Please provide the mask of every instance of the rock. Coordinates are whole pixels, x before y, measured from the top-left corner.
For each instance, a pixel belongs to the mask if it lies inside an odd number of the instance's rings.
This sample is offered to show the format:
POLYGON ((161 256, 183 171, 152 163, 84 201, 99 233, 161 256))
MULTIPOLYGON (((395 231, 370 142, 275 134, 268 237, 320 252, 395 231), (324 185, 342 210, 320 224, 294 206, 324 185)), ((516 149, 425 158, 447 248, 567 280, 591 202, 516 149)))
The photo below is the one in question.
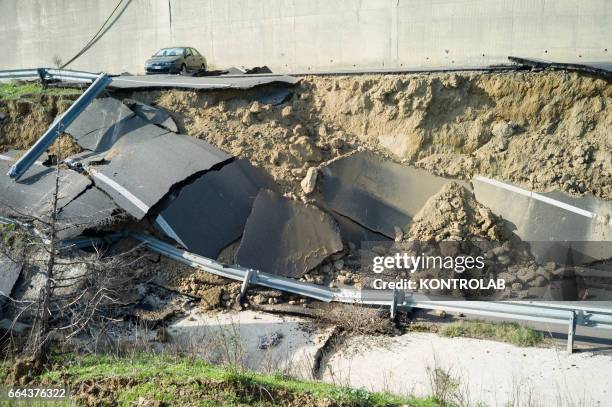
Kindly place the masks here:
POLYGON ((280 342, 283 337, 282 333, 278 332, 274 332, 274 333, 267 335, 266 335, 259 337, 258 349, 264 350, 277 346, 280 342))
POLYGON ((498 256, 497 259, 502 265, 508 265, 511 261, 510 257, 506 255, 500 255, 502 256, 498 256))
POLYGON ((523 284, 519 282, 516 282, 511 285, 511 287, 513 292, 515 292, 519 291, 523 289, 523 284))
POLYGON ((404 233, 402 229, 400 227, 396 226, 394 226, 395 238, 394 237, 395 242, 400 242, 403 238, 404 233))
POLYGON ((258 101, 254 101, 251 105, 249 110, 250 110, 251 113, 256 114, 261 112, 261 106, 258 101))
POLYGON ((247 126, 252 124, 253 122, 253 117, 249 111, 245 111, 241 119, 242 123, 247 126))
POLYGON ((517 274, 518 279, 524 283, 526 283, 535 279, 537 274, 533 271, 528 269, 526 270, 524 269, 519 271, 517 274))
POLYGON ((304 176, 304 170, 301 168, 295 168, 291 170, 291 174, 296 177, 299 177, 304 176))
POLYGON ((509 122, 505 122, 501 121, 503 122, 498 122, 493 125, 491 129, 491 133, 495 136, 505 139, 512 136, 515 132, 515 127, 516 127, 513 123, 509 122))
POLYGON ((308 135, 308 134, 305 128, 301 124, 297 124, 293 129, 293 135, 297 137, 307 137, 308 135))
POLYGON ((318 173, 318 169, 315 167, 310 167, 307 172, 306 175, 301 182, 301 186, 303 191, 307 195, 311 193, 315 190, 318 173))
POLYGON ((548 280, 544 277, 540 275, 539 275, 532 281, 531 285, 535 287, 542 287, 546 285, 548 280))
POLYGON ((253 302, 258 305, 261 305, 268 301, 266 299, 263 295, 259 294, 253 298, 253 302))
POLYGON ((334 268, 339 271, 343 269, 344 265, 344 260, 341 259, 334 262, 334 268))
POLYGON ((283 118, 287 118, 291 116, 293 111, 292 106, 285 106, 281 111, 281 117, 283 118))
POLYGON ((507 287, 508 286, 509 286, 516 282, 517 282, 518 278, 513 274, 505 272, 498 274, 497 278, 499 279, 503 279, 505 282, 507 287))

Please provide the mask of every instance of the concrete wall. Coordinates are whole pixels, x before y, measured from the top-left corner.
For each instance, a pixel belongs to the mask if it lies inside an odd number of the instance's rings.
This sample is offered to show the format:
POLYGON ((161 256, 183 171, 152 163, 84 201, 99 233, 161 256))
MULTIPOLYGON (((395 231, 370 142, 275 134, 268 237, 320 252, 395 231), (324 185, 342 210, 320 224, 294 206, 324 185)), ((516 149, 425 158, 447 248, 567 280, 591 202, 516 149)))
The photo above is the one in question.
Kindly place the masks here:
MULTIPOLYGON (((70 67, 77 69, 112 72, 142 72, 144 60, 161 47, 174 45, 189 45, 198 48, 215 67, 268 65, 275 71, 304 71, 308 70, 418 67, 466 67, 505 62, 508 55, 563 61, 599 61, 612 59, 612 0, 132 0, 116 23, 99 42, 70 67)), ((67 61, 89 41, 116 5, 115 0, 0 0, 0 69, 54 66, 54 56, 67 61)))

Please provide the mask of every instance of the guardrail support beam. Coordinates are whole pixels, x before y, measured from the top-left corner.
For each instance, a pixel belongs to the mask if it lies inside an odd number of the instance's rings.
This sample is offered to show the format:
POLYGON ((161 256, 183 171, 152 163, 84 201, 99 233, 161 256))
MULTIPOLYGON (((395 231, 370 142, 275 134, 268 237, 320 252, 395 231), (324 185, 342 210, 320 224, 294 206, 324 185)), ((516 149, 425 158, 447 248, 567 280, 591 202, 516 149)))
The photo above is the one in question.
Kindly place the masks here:
POLYGON ((10 167, 8 174, 11 178, 17 179, 22 176, 35 161, 39 157, 43 154, 60 135, 82 112, 112 81, 105 73, 99 75, 95 81, 88 88, 68 109, 59 119, 52 124, 49 128, 37 141, 14 165, 10 167))
POLYGON ((567 348, 567 352, 571 354, 572 353, 573 353, 574 344, 574 340, 577 322, 576 317, 576 311, 572 311, 570 315, 570 318, 568 327, 567 348))

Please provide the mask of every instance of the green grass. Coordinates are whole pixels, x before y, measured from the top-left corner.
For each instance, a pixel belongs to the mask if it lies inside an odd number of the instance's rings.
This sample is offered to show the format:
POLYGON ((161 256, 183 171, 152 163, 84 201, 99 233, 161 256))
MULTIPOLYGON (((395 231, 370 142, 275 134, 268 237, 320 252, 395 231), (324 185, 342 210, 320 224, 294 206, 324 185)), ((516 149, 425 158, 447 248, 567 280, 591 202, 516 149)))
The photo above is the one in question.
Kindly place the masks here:
POLYGON ((78 89, 68 88, 59 88, 55 87, 43 88, 40 84, 32 82, 20 83, 9 82, 7 83, 0 83, 0 99, 11 100, 21 99, 28 96, 39 95, 78 95, 82 92, 78 89))
POLYGON ((536 346, 542 343, 544 339, 542 334, 528 327, 513 323, 493 323, 474 321, 457 321, 441 327, 438 333, 447 337, 465 337, 489 339, 505 342, 524 347, 536 346))
MULTIPOLYGON (((179 405, 196 401, 198 405, 206 406, 221 405, 231 406, 254 405, 266 406, 274 404, 269 397, 276 399, 306 394, 315 400, 327 400, 336 405, 349 406, 395 406, 432 407, 441 406, 432 398, 405 398, 386 393, 375 393, 360 389, 346 388, 320 382, 298 380, 284 377, 280 375, 263 375, 248 371, 239 371, 211 365, 199 359, 176 356, 142 354, 130 357, 119 357, 106 355, 66 356, 55 358, 52 363, 56 369, 46 371, 34 379, 35 384, 60 384, 73 386, 84 383, 100 383, 104 380, 132 380, 127 384, 122 384, 119 388, 112 391, 112 398, 119 405, 131 405, 142 397, 149 400, 156 400, 174 405, 179 405)), ((0 379, 7 376, 6 370, 10 364, 0 365, 0 379)))

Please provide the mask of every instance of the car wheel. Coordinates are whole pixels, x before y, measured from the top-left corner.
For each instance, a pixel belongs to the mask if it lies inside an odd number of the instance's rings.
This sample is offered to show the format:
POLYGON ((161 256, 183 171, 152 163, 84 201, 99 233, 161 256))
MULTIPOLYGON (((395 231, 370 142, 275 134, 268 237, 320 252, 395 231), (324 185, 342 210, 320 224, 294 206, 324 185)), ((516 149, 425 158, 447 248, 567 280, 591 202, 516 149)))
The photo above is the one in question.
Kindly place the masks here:
POLYGON ((181 67, 180 74, 182 75, 186 75, 188 73, 187 68, 185 64, 182 64, 181 67))

